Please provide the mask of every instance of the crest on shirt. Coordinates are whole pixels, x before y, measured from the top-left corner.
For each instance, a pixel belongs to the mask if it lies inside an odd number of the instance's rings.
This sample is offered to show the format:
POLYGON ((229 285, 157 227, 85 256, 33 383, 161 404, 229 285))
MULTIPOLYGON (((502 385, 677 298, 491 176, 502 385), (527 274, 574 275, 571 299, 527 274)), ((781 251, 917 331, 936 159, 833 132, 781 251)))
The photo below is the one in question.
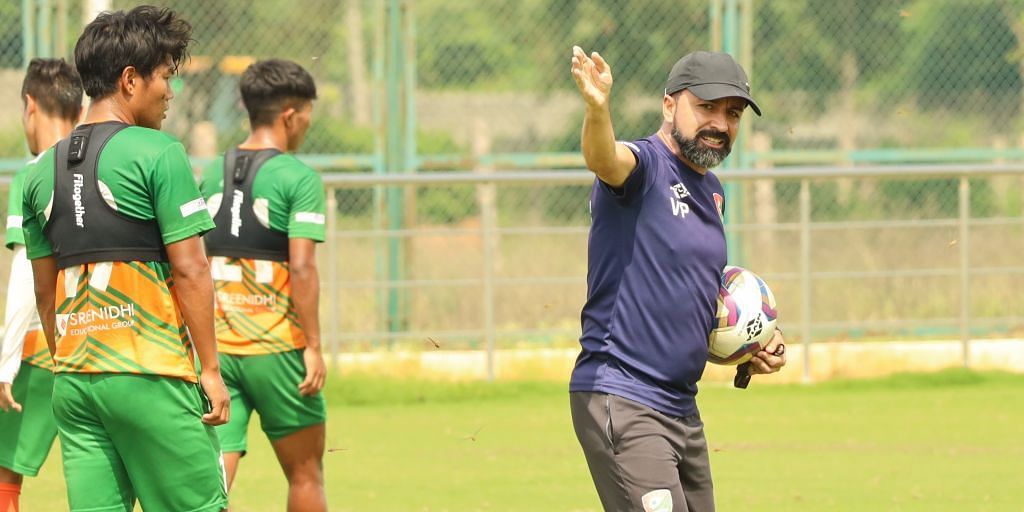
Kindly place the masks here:
POLYGON ((676 183, 670 187, 672 194, 670 197, 673 215, 684 219, 690 211, 689 205, 683 201, 685 198, 690 196, 690 194, 683 183, 676 183))
POLYGON ((717 193, 713 193, 713 197, 715 204, 716 208, 723 223, 724 223, 724 213, 723 209, 724 205, 724 200, 723 196, 717 193))

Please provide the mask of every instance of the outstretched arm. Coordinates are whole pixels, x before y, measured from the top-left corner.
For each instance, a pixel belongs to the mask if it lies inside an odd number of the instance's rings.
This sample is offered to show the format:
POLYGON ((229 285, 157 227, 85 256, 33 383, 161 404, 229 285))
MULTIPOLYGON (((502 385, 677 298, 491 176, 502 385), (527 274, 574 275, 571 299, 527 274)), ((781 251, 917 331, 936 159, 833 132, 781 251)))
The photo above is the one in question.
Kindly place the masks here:
POLYGON ((621 143, 616 142, 611 120, 609 101, 613 81, 610 65, 595 51, 589 58, 579 46, 574 46, 571 71, 585 104, 585 114, 581 136, 581 146, 583 155, 587 165, 604 183, 616 188, 621 187, 636 166, 636 156, 621 143))

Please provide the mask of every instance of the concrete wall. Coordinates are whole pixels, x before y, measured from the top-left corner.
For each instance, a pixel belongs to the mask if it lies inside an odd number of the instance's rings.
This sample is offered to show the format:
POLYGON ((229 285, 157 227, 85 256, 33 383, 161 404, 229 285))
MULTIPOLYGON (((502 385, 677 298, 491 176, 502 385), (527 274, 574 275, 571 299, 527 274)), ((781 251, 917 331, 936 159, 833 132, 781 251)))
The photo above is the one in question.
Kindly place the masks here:
MULTIPOLYGON (((963 365, 960 341, 937 341, 933 342, 844 342, 815 344, 811 349, 811 382, 838 378, 861 378, 882 376, 902 372, 926 372, 963 365)), ((338 362, 342 373, 364 373, 384 376, 452 380, 481 380, 486 378, 486 354, 482 351, 397 351, 340 354, 338 362)), ((498 379, 530 379, 566 381, 578 353, 577 349, 545 349, 500 350, 495 353, 495 372, 498 379)), ((972 368, 980 370, 1001 370, 1024 373, 1024 340, 1010 339, 1006 340, 980 340, 972 342, 969 355, 972 368)), ((788 345, 788 364, 778 375, 755 377, 755 382, 790 383, 803 381, 803 347, 798 344, 788 345)), ((730 383, 735 372, 734 367, 709 365, 701 382, 730 383)))

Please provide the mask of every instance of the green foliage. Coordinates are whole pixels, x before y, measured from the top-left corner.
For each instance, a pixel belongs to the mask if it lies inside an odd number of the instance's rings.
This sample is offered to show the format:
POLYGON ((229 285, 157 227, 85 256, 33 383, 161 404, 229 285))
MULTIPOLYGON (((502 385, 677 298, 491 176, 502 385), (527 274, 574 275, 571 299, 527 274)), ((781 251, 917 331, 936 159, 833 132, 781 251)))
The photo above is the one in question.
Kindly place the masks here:
POLYGON ((22 56, 23 46, 23 36, 21 22, 21 9, 19 3, 11 0, 6 2, 0 2, 0 67, 9 68, 23 68, 22 56))
MULTIPOLYGON (((767 116, 750 120, 756 130, 772 134, 774 149, 837 148, 840 131, 857 147, 925 147, 988 146, 992 136, 1023 129, 1024 0, 798 0, 772 1, 752 0, 750 83, 767 116)), ((676 0, 557 0, 481 1, 419 0, 401 4, 412 9, 412 20, 401 28, 415 37, 415 54, 407 55, 418 91, 453 91, 470 96, 501 92, 541 101, 576 89, 568 72, 570 49, 575 44, 602 54, 611 64, 615 75, 614 109, 617 135, 624 140, 645 136, 657 126, 657 100, 668 69, 682 54, 711 45, 710 0, 687 2, 676 0), (639 105, 637 98, 652 99, 639 105)), ((188 69, 180 107, 187 119, 167 128, 184 140, 191 123, 211 119, 221 131, 231 131, 237 118, 228 112, 237 98, 226 84, 235 76, 219 68, 225 56, 290 58, 309 68, 321 85, 323 113, 333 121, 318 121, 305 150, 317 153, 373 153, 379 133, 370 117, 378 112, 384 88, 380 78, 389 2, 374 0, 256 0, 250 1, 146 0, 178 11, 194 25, 194 69, 188 69)), ((553 136, 512 129, 495 136, 496 146, 537 151, 573 151, 578 149, 578 110, 558 108, 570 114, 548 120, 562 126, 553 136)), ((21 67, 20 1, 0 3, 0 66, 21 67)), ((453 144, 452 133, 419 133, 417 155, 468 151, 453 144)), ((71 2, 68 34, 78 33, 78 2, 71 2)), ((143 0, 112 0, 113 9, 132 8, 143 0)), ((503 123, 500 110, 488 118, 503 123)))
POLYGON ((572 45, 579 44, 587 51, 599 51, 615 68, 617 90, 645 90, 655 94, 672 64, 687 51, 706 47, 707 7, 699 2, 680 2, 673 0, 649 0, 638 8, 623 9, 621 3, 613 0, 525 0, 517 2, 452 2, 444 0, 417 1, 418 82, 422 87, 479 90, 533 90, 572 89, 574 85, 567 71, 572 45), (680 26, 697 27, 689 30, 680 30, 680 26))
POLYGON ((421 187, 416 190, 416 206, 420 221, 429 224, 449 224, 458 222, 473 214, 477 211, 477 204, 475 190, 470 186, 461 187, 421 187))
POLYGON ((28 153, 24 132, 19 122, 18 124, 6 127, 6 129, 0 130, 0 158, 10 158, 15 159, 25 157, 28 153))
POLYGON ((344 119, 334 118, 323 116, 315 116, 311 122, 302 151, 312 153, 323 153, 332 152, 346 154, 372 154, 375 150, 375 134, 373 129, 369 127, 359 127, 344 119))
POLYGON ((907 17, 903 27, 907 43, 901 61, 901 72, 893 75, 898 82, 891 88, 915 92, 919 101, 925 108, 948 108, 950 101, 971 101, 971 95, 978 93, 989 96, 988 101, 1003 105, 1002 109, 993 109, 993 113, 1002 113, 1003 120, 1015 115, 1021 86, 1020 67, 1010 57, 1020 45, 1009 25, 1012 21, 1002 9, 1002 2, 991 1, 948 3, 938 10, 933 1, 919 0, 911 6, 914 15, 907 17))

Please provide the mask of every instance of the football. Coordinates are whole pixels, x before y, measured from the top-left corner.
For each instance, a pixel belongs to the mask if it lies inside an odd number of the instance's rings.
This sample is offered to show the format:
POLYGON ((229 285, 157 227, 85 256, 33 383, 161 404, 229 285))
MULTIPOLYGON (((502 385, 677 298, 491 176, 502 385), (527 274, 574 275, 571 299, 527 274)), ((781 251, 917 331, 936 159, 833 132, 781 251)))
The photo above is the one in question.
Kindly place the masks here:
POLYGON ((708 341, 708 361, 716 364, 727 365, 736 365, 746 362, 772 339, 775 330, 777 315, 775 298, 765 282, 754 273, 744 268, 735 266, 726 266, 723 271, 717 303, 717 313, 708 341))

